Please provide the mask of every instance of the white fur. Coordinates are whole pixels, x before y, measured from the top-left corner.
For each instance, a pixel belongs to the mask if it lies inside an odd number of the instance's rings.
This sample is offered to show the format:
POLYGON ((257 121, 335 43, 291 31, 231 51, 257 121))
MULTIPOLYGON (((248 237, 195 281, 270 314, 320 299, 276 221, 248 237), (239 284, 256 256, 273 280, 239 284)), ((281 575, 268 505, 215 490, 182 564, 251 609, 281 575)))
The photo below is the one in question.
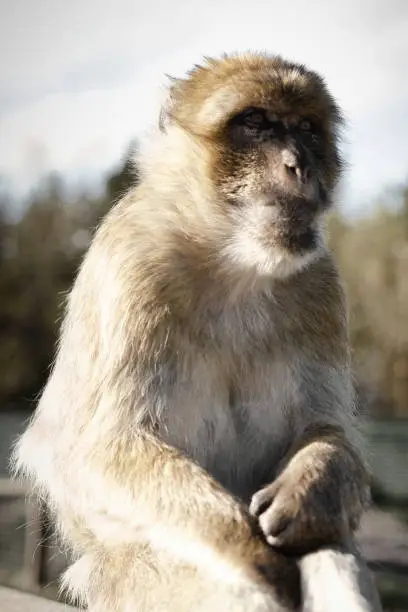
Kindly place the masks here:
POLYGON ((230 85, 226 85, 218 89, 212 96, 207 98, 204 103, 198 114, 198 120, 201 125, 214 125, 223 120, 224 118, 229 116, 231 112, 243 105, 247 97, 245 92, 237 90, 237 88, 230 85))
POLYGON ((230 563, 211 547, 203 541, 193 536, 181 528, 179 529, 170 528, 166 525, 156 523, 148 530, 148 539, 151 546, 158 551, 163 551, 170 554, 170 557, 176 560, 190 564, 204 570, 212 580, 235 584, 239 581, 246 582, 250 582, 248 578, 244 575, 243 569, 230 563), (180 547, 180 541, 184 543, 180 547))
POLYGON ((224 246, 223 253, 228 262, 239 268, 243 271, 252 269, 259 278, 278 279, 286 278, 299 272, 322 255, 325 249, 325 243, 323 229, 324 220, 319 218, 316 222, 316 228, 318 243, 316 248, 303 254, 293 254, 276 244, 273 236, 274 226, 279 220, 280 213, 277 208, 268 204, 263 197, 258 196, 247 203, 244 210, 232 211, 231 216, 235 216, 234 223, 235 229, 231 237, 224 246))
POLYGON ((253 235, 244 225, 236 234, 233 240, 225 247, 224 252, 227 258, 233 263, 246 269, 255 268, 259 277, 266 277, 278 279, 286 278, 295 274, 317 259, 322 254, 318 248, 301 255, 289 253, 283 249, 277 248, 267 248, 263 246, 260 239, 253 235))

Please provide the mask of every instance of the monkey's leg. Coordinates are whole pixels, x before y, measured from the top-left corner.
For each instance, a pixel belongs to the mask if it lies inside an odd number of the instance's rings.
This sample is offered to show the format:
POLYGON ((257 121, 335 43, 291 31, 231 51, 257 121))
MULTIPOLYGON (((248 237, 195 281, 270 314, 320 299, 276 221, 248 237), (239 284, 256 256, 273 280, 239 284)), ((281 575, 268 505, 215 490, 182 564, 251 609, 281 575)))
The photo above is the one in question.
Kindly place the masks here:
MULTIPOLYGON (((281 601, 269 588, 254 581, 240 571, 234 571, 215 556, 207 566, 204 559, 197 559, 195 563, 180 562, 174 556, 147 545, 114 547, 109 550, 99 547, 81 559, 66 573, 65 584, 76 593, 84 591, 88 606, 89 612, 219 612, 294 612, 295 607, 281 601)), ((188 542, 184 542, 183 546, 188 546, 188 542)))
POLYGON ((303 612, 381 612, 382 608, 376 587, 369 569, 354 544, 349 543, 333 547, 325 547, 304 556, 300 561, 303 608, 303 612))

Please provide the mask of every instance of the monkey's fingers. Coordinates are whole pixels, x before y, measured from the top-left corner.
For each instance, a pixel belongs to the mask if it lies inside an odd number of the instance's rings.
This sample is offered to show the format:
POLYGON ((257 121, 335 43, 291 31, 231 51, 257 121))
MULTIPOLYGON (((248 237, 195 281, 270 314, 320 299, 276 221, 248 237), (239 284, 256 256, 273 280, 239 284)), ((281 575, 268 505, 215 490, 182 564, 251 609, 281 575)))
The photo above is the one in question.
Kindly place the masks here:
POLYGON ((294 523, 293 518, 288 515, 289 514, 275 512, 271 507, 267 512, 262 515, 259 520, 260 526, 269 544, 276 547, 290 543, 291 539, 291 532, 294 531, 294 523))
POLYGON ((289 532, 291 526, 294 518, 277 500, 277 503, 272 504, 268 509, 259 516, 259 524, 269 544, 276 546, 288 540, 289 532))
POLYGON ((249 509, 250 514, 256 517, 258 517, 267 510, 267 508, 271 505, 277 494, 279 489, 279 484, 275 482, 260 490, 255 493, 252 497, 249 509))
POLYGON ((268 543, 273 547, 291 548, 294 544, 298 544, 299 528, 301 533, 303 531, 302 526, 304 518, 303 513, 300 513, 299 500, 296 496, 288 493, 282 482, 278 480, 254 494, 250 506, 250 513, 258 519, 259 525, 268 543))

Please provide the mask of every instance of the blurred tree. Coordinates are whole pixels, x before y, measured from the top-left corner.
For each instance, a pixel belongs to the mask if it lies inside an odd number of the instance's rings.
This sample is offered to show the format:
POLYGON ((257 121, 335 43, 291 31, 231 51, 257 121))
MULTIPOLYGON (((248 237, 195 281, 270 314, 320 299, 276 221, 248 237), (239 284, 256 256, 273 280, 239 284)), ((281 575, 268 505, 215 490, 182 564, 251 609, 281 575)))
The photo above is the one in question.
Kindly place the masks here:
POLYGON ((387 195, 383 195, 383 203, 374 210, 372 215, 353 223, 347 223, 335 216, 330 223, 330 241, 338 259, 348 292, 351 314, 350 323, 355 365, 361 382, 375 398, 375 407, 378 415, 408 416, 408 187, 401 191, 401 206, 396 209, 385 206, 387 195))
POLYGON ((52 178, 32 198, 27 211, 21 221, 9 227, 9 241, 8 256, 2 256, 1 276, 2 294, 0 313, 0 328, 1 338, 0 367, 3 374, 0 386, 0 406, 20 396, 31 397, 40 387, 47 370, 54 347, 55 335, 55 324, 61 292, 72 279, 72 270, 75 263, 69 248, 69 225, 62 198, 61 186, 56 179, 52 178))
POLYGON ((92 236, 95 227, 112 205, 129 187, 137 182, 138 172, 133 160, 137 147, 132 143, 119 168, 107 177, 105 191, 100 197, 92 197, 83 193, 72 201, 58 176, 53 175, 42 181, 30 198, 24 216, 14 224, 6 220, 6 212, 13 204, 4 192, 0 193, 0 353, 0 409, 6 409, 9 402, 15 402, 23 407, 26 400, 32 399, 44 384, 54 352, 59 320, 62 314, 65 295, 73 281, 76 270, 92 236))
POLYGON ((137 144, 134 141, 129 147, 118 169, 109 175, 106 182, 106 200, 111 203, 111 205, 120 199, 130 188, 138 183, 139 177, 139 171, 136 163, 138 148, 137 144))

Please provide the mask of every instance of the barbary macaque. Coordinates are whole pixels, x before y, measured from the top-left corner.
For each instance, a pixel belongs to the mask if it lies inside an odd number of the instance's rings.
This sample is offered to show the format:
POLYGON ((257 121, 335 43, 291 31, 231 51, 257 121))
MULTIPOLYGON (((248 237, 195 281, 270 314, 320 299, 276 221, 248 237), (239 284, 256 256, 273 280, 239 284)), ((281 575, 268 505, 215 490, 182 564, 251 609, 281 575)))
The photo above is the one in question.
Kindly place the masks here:
POLYGON ((359 434, 351 377, 346 302, 335 263, 324 239, 324 220, 343 166, 338 146, 343 117, 320 75, 274 55, 247 53, 206 60, 183 79, 173 81, 157 132, 140 156, 141 180, 104 218, 83 261, 68 300, 55 363, 31 423, 15 448, 16 469, 29 476, 54 513, 60 531, 78 558, 65 580, 74 595, 93 612, 185 611, 280 612, 302 609, 314 612, 366 612, 381 609, 370 575, 353 544, 353 534, 369 498, 369 479, 359 434))

